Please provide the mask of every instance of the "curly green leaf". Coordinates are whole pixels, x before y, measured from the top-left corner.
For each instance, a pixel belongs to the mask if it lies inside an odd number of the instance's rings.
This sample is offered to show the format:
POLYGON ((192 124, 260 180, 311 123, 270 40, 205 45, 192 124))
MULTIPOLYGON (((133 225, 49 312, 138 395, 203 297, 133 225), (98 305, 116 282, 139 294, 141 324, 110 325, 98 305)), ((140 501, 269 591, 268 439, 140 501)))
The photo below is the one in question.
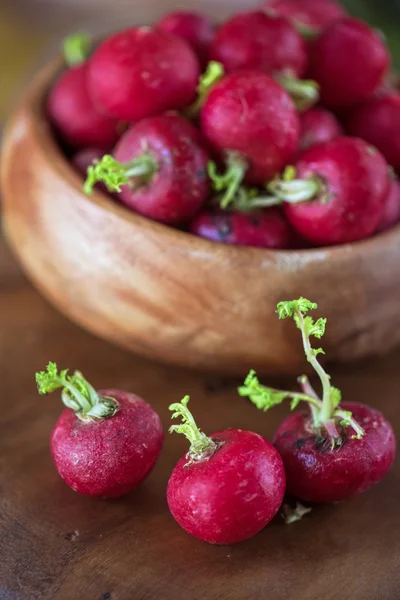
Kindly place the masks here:
POLYGON ((94 161, 93 165, 89 166, 87 172, 87 178, 84 185, 84 192, 87 194, 91 194, 96 183, 103 182, 110 192, 121 192, 121 186, 128 184, 129 179, 127 172, 126 166, 118 161, 110 155, 104 155, 99 161, 94 161))
POLYGON ((260 410, 265 412, 274 406, 281 404, 285 399, 291 399, 291 408, 295 408, 301 400, 313 404, 320 405, 319 401, 305 394, 297 393, 281 390, 277 390, 273 388, 262 385, 259 380, 254 370, 251 370, 245 380, 243 385, 237 389, 239 396, 249 398, 252 403, 260 410))
POLYGON ((68 369, 58 371, 57 366, 54 362, 49 362, 46 370, 36 373, 36 381, 39 394, 48 394, 58 389, 62 389, 62 400, 65 405, 76 412, 77 416, 83 420, 92 420, 106 418, 113 416, 119 408, 117 402, 113 399, 100 396, 83 376, 82 374, 77 371, 72 375, 68 375, 68 369))
POLYGON ((285 319, 289 317, 293 317, 297 312, 304 316, 308 312, 318 308, 317 304, 312 302, 305 298, 301 297, 297 300, 287 301, 282 301, 278 303, 276 311, 280 319, 285 319))

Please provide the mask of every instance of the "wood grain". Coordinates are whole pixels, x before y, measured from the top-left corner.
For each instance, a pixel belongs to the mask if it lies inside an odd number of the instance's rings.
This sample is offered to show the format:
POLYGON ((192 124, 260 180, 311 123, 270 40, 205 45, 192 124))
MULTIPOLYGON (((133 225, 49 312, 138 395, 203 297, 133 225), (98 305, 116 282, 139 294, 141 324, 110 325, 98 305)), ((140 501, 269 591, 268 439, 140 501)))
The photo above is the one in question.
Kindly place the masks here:
MULTIPOLYGON (((0 391, 1 395, 0 428, 0 600, 321 600, 395 600, 400 597, 400 461, 378 487, 348 502, 316 509, 299 523, 286 527, 278 517, 254 539, 232 547, 214 547, 192 539, 173 521, 166 506, 165 487, 172 468, 187 446, 177 435, 166 436, 165 448, 154 472, 140 489, 119 501, 98 501, 75 494, 58 478, 49 455, 48 437, 62 406, 56 396, 41 398, 36 393, 33 374, 52 358, 61 366, 79 367, 97 387, 116 386, 137 392, 154 405, 167 429, 169 422, 168 404, 190 392, 199 424, 208 432, 230 426, 251 429, 269 437, 288 410, 283 406, 264 416, 234 393, 236 382, 155 365, 94 338, 63 318, 30 287, 0 242, 0 391)), ((363 401, 379 407, 392 422, 397 436, 400 432, 399 389, 399 353, 386 360, 377 360, 334 371, 332 380, 343 389, 345 399, 363 401)))
POLYGON ((296 373, 303 368, 303 352, 296 332, 290 323, 279 321, 275 314, 276 302, 304 295, 319 303, 322 311, 335 326, 328 328, 325 345, 331 359, 345 361, 389 351, 400 342, 400 226, 373 238, 358 243, 327 249, 280 252, 216 244, 150 221, 129 211, 99 192, 88 198, 82 193, 82 182, 57 147, 44 114, 44 97, 61 64, 56 61, 39 74, 28 90, 9 125, 4 145, 2 168, 4 227, 13 249, 36 286, 65 314, 99 336, 146 356, 181 366, 243 374, 251 367, 270 373, 296 373))

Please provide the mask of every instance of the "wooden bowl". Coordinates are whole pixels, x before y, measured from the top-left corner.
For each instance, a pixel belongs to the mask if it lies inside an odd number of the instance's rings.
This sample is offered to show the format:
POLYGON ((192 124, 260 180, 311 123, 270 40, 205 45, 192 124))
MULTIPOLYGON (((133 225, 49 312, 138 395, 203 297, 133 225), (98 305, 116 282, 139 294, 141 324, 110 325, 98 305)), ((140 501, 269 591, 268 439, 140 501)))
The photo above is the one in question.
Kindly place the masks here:
POLYGON ((304 359, 298 333, 292 322, 279 322, 275 312, 277 301, 304 296, 319 303, 321 314, 329 318, 323 345, 331 360, 346 361, 389 351, 400 342, 400 227, 358 243, 329 248, 294 251, 276 251, 228 246, 207 241, 148 220, 127 210, 98 191, 89 198, 82 193, 82 179, 68 162, 57 145, 45 116, 44 102, 48 89, 61 66, 58 60, 43 70, 31 84, 9 124, 5 137, 2 161, 3 221, 7 238, 28 275, 45 296, 70 318, 97 335, 146 356, 179 365, 242 375, 252 368, 270 374, 299 373, 304 369, 304 359))

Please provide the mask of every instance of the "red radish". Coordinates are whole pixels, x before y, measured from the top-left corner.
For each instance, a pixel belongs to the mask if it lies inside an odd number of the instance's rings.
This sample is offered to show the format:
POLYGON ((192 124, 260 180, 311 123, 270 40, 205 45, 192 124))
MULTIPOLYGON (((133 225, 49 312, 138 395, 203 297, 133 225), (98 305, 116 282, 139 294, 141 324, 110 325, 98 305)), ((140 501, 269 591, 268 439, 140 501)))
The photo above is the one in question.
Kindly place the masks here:
POLYGON ((47 110, 50 120, 63 140, 70 146, 74 148, 81 148, 91 146, 95 146, 104 150, 108 149, 115 144, 119 136, 117 120, 100 113, 95 107, 89 95, 87 85, 88 64, 84 63, 69 69, 62 74, 50 91, 47 103, 47 110))
POLYGON ((231 73, 240 70, 261 70, 271 74, 287 72, 300 77, 305 73, 307 66, 307 47, 301 36, 285 18, 277 17, 271 17, 261 11, 253 11, 234 15, 219 28, 211 47, 210 54, 212 59, 222 63, 227 73, 231 73))
POLYGON ((267 0, 264 5, 264 9, 268 14, 284 16, 289 19, 300 32, 308 34, 318 34, 331 23, 345 16, 347 11, 335 0, 267 0))
POLYGON ((183 39, 188 43, 197 55, 202 66, 205 66, 209 57, 209 48, 215 34, 215 25, 210 19, 203 14, 193 11, 186 11, 182 10, 168 13, 161 18, 156 25, 159 28, 183 39))
POLYGON ((301 130, 299 147, 303 150, 320 143, 327 142, 343 134, 344 134, 343 128, 336 117, 329 111, 321 107, 317 107, 309 110, 300 115, 301 130))
POLYGON ((331 141, 313 147, 305 151, 296 163, 292 175, 273 180, 268 186, 269 191, 285 204, 285 213, 291 224, 302 237, 318 245, 327 245, 351 242, 367 237, 375 231, 383 215, 385 202, 389 187, 389 168, 383 156, 364 141, 357 138, 339 137, 331 141))
POLYGON ((273 75, 282 86, 291 94, 299 109, 304 109, 315 103, 318 98, 318 89, 313 81, 300 81, 295 77, 301 77, 306 71, 308 59, 306 45, 301 36, 285 18, 269 16, 261 11, 255 11, 235 15, 219 28, 210 51, 211 58, 223 65, 227 73, 232 73, 244 70, 261 70, 273 75))
POLYGON ((168 482, 167 493, 168 506, 173 516, 182 528, 195 537, 204 541, 215 544, 232 544, 248 539, 263 529, 276 514, 282 502, 285 490, 285 475, 282 461, 278 453, 270 443, 258 434, 238 429, 229 429, 215 433, 208 437, 198 428, 188 407, 189 395, 180 402, 170 406, 170 410, 174 412, 173 417, 181 417, 184 424, 172 426, 170 430, 184 434, 190 442, 190 450, 177 463, 168 482))
POLYGON ((362 138, 375 146, 385 157, 388 162, 396 171, 400 171, 400 92, 394 90, 372 98, 361 105, 356 107, 349 115, 347 121, 347 129, 351 134, 362 138))
POLYGON ((235 245, 275 249, 286 249, 298 247, 299 242, 295 233, 277 208, 272 208, 247 212, 227 211, 212 207, 203 209, 192 221, 189 225, 189 232, 212 241, 235 245))
MULTIPOLYGON (((212 89, 204 103, 201 113, 201 128, 206 138, 219 154, 222 159, 227 158, 230 163, 228 172, 224 176, 223 182, 227 189, 225 205, 229 204, 243 180, 255 185, 260 185, 267 181, 283 168, 293 156, 298 147, 300 124, 294 104, 286 91, 267 74, 255 71, 243 71, 225 77, 212 89)), ((217 183, 216 191, 221 191, 221 185, 217 183)))
POLYGON ((394 433, 389 423, 381 413, 363 404, 351 402, 341 404, 341 392, 330 384, 330 378, 317 359, 317 355, 324 352, 321 348, 311 348, 310 337, 322 338, 327 320, 321 318, 315 321, 305 314, 318 306, 304 298, 292 301, 279 303, 277 309, 279 318, 293 317, 301 332, 306 357, 320 378, 323 392, 322 401, 311 386, 306 376, 299 377, 302 391, 298 393, 278 390, 260 385, 254 371, 250 373, 239 392, 240 396, 247 397, 261 410, 265 411, 288 398, 292 399, 292 410, 302 401, 309 406, 309 412, 297 412, 285 419, 274 435, 274 444, 284 462, 287 479, 287 492, 307 502, 334 502, 343 500, 369 489, 387 474, 395 458, 396 444, 394 433))
POLYGON ((374 30, 362 21, 348 17, 335 22, 328 27, 312 44, 310 50, 310 63, 308 76, 317 81, 320 87, 321 102, 327 107, 339 109, 349 107, 364 100, 380 87, 390 67, 390 56, 387 48, 379 33, 374 30))
POLYGON ((386 198, 384 212, 380 222, 378 226, 377 231, 382 231, 387 229, 391 227, 400 221, 400 183, 397 178, 393 178, 390 184, 389 191, 386 198))
POLYGON ((193 51, 185 41, 162 30, 148 27, 139 27, 125 30, 110 37, 100 44, 90 60, 88 77, 90 93, 96 105, 108 114, 121 120, 134 121, 172 109, 180 110, 187 106, 195 99, 200 70, 199 63, 193 51))
POLYGON ((142 120, 134 125, 123 134, 114 151, 114 157, 107 155, 99 162, 90 168, 84 190, 90 194, 96 181, 103 181, 111 193, 115 191, 120 192, 120 200, 130 208, 150 218, 169 224, 178 224, 194 215, 208 196, 209 186, 207 175, 208 154, 200 133, 190 122, 176 114, 166 114, 142 120))
POLYGON ((150 405, 136 395, 121 390, 111 389, 96 391, 78 371, 69 377, 67 369, 59 372, 55 363, 49 363, 46 371, 35 374, 40 394, 47 394, 58 389, 62 389, 62 400, 66 407, 60 416, 51 434, 51 451, 53 460, 59 474, 69 487, 80 493, 92 496, 107 498, 116 498, 129 492, 143 482, 154 466, 160 454, 163 442, 163 431, 159 417, 150 405))

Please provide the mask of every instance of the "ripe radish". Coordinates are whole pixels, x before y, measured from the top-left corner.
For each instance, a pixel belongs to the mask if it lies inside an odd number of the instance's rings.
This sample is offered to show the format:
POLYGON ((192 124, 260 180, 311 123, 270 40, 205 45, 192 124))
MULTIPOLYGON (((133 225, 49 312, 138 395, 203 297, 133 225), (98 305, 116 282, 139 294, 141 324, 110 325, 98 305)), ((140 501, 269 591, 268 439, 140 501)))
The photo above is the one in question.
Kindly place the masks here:
POLYGON ((159 417, 150 405, 136 395, 121 390, 111 389, 96 391, 78 371, 69 376, 67 369, 59 372, 55 363, 49 363, 47 371, 37 373, 36 377, 39 393, 46 394, 61 388, 62 400, 66 407, 60 416, 52 432, 50 441, 52 457, 59 474, 69 487, 80 493, 92 496, 107 498, 116 498, 129 492, 143 482, 154 466, 160 454, 163 442, 163 431, 159 417))
POLYGON ((285 213, 291 224, 302 237, 318 245, 329 245, 355 241, 371 235, 376 229, 382 217, 390 182, 388 165, 382 155, 363 140, 349 137, 339 137, 331 141, 310 148, 301 155, 292 172, 272 181, 268 186, 269 192, 276 196, 278 200, 284 202, 285 213))
POLYGON ((203 14, 193 11, 187 11, 181 10, 167 13, 157 22, 156 27, 185 40, 194 51, 203 67, 206 65, 209 57, 209 48, 215 34, 215 25, 210 19, 203 14))
POLYGON ((89 95, 87 81, 88 69, 85 59, 89 52, 89 39, 81 34, 75 34, 64 39, 64 53, 65 59, 70 68, 63 72, 51 89, 47 101, 47 110, 50 120, 62 139, 72 148, 83 148, 89 146, 95 146, 107 151, 115 144, 119 136, 118 121, 103 114, 96 109, 89 95))
POLYGON ((168 482, 167 493, 168 506, 173 516, 182 528, 195 537, 204 541, 215 544, 231 544, 248 539, 263 529, 276 514, 282 502, 285 489, 285 474, 281 458, 273 446, 261 436, 255 433, 238 429, 229 429, 215 433, 208 437, 198 428, 188 407, 189 396, 185 396, 181 403, 172 404, 169 409, 174 412, 173 417, 182 417, 183 424, 172 426, 170 430, 184 434, 190 442, 190 451, 180 459, 174 469, 168 482))
POLYGON ((308 36, 318 34, 331 23, 345 16, 347 11, 335 0, 267 0, 264 5, 264 9, 268 14, 275 15, 280 15, 289 19, 298 30, 308 36))
POLYGON ((264 210, 252 210, 247 212, 227 211, 211 207, 207 207, 194 217, 188 228, 189 232, 212 241, 234 245, 276 249, 286 249, 299 247, 299 239, 279 210, 275 208, 271 208, 264 210))
POLYGON ((301 37, 285 18, 277 17, 270 17, 260 10, 236 14, 225 22, 218 30, 211 47, 210 54, 211 58, 223 64, 227 73, 243 70, 262 70, 270 74, 279 73, 287 70, 300 78, 305 73, 307 66, 307 49, 305 43, 301 37))
POLYGON ((225 77, 213 88, 206 99, 200 114, 201 128, 206 138, 219 154, 220 158, 228 160, 228 169, 224 176, 215 183, 217 191, 221 191, 225 185, 226 193, 223 201, 225 208, 233 198, 243 180, 255 185, 260 185, 267 181, 283 168, 293 156, 298 146, 300 126, 299 119, 293 102, 284 89, 265 73, 253 71, 243 71, 225 77))
POLYGON ((310 62, 308 75, 319 84, 321 101, 326 107, 339 109, 349 107, 364 100, 380 87, 390 66, 390 56, 387 48, 379 33, 375 31, 364 22, 353 18, 345 18, 331 24, 312 44, 310 50, 310 62))
POLYGON ((301 150, 305 150, 314 145, 329 141, 344 134, 343 128, 336 117, 329 111, 321 107, 317 107, 309 110, 300 115, 301 130, 299 146, 301 150))
POLYGON ((327 320, 320 317, 316 322, 306 313, 318 306, 304 298, 292 301, 278 303, 277 310, 280 320, 292 316, 301 332, 306 357, 320 378, 323 392, 322 401, 311 386, 306 376, 298 378, 302 391, 298 393, 278 390, 261 385, 254 372, 250 373, 239 392, 240 396, 247 397, 261 410, 265 411, 289 397, 292 401, 290 408, 295 409, 300 402, 307 402, 309 412, 297 412, 285 419, 274 435, 274 444, 284 462, 287 479, 287 492, 307 502, 337 502, 367 490, 382 479, 389 470, 395 458, 396 444, 394 433, 389 423, 381 413, 363 404, 351 402, 341 404, 341 392, 330 384, 330 378, 317 359, 317 355, 324 352, 321 348, 311 348, 310 337, 322 338, 327 320))
POLYGON ((377 232, 385 230, 391 227, 400 221, 400 182, 395 176, 390 183, 389 192, 387 195, 384 207, 384 212, 377 228, 377 232))
POLYGON ((113 157, 109 155, 104 156, 102 160, 88 169, 88 177, 84 188, 86 193, 91 193, 95 182, 103 181, 110 192, 120 192, 120 200, 132 209, 150 218, 169 224, 178 224, 194 215, 208 196, 209 188, 207 173, 208 154, 205 148, 201 135, 195 127, 184 118, 176 114, 166 114, 142 120, 134 125, 123 134, 114 151, 113 157))
POLYGON ((196 55, 184 40, 159 29, 146 27, 139 27, 125 30, 110 37, 101 43, 91 58, 88 71, 89 90, 96 105, 108 114, 121 120, 136 121, 155 114, 174 109, 179 110, 189 105, 195 98, 200 69, 196 55))
POLYGON ((372 98, 361 105, 357 106, 350 114, 347 119, 347 128, 351 135, 355 135, 364 139, 375 146, 385 157, 388 162, 396 171, 400 171, 400 92, 394 90, 372 98))
POLYGON ((269 16, 261 11, 256 11, 237 14, 223 24, 218 30, 210 51, 211 58, 223 65, 227 73, 232 73, 243 70, 260 70, 273 75, 282 86, 293 96, 299 108, 303 109, 314 103, 318 98, 318 90, 314 82, 306 81, 300 81, 295 77, 302 77, 306 70, 308 61, 306 44, 301 36, 285 18, 269 16))

